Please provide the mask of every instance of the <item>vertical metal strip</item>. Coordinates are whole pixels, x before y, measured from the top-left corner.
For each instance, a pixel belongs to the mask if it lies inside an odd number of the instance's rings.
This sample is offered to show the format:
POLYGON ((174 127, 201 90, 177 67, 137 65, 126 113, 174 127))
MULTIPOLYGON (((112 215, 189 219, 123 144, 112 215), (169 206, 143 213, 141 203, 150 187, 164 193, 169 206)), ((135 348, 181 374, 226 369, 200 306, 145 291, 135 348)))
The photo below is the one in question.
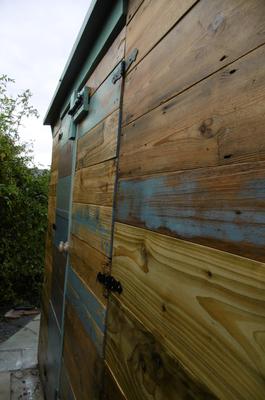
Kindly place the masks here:
MULTIPOLYGON (((116 170, 114 187, 113 198, 113 207, 111 227, 110 253, 111 254, 110 261, 110 272, 111 274, 112 266, 113 246, 114 238, 115 218, 117 202, 117 198, 119 175, 118 177, 119 171, 119 164, 120 146, 120 142, 122 127, 123 102, 124 89, 125 81, 125 73, 121 77, 122 80, 120 90, 119 114, 118 123, 117 141, 116 160, 116 170)), ((109 303, 109 299, 107 299, 107 303, 105 321, 105 326, 103 346, 103 357, 104 363, 106 356, 106 345, 107 335, 108 319, 109 303)), ((102 379, 102 390, 104 394, 105 382, 105 376, 104 372, 105 364, 102 373, 103 374, 102 379)), ((125 60, 125 49, 124 53, 122 62, 126 61, 125 60)), ((111 293, 108 295, 111 296, 111 293)), ((126 32, 125 37, 126 39, 126 32)))

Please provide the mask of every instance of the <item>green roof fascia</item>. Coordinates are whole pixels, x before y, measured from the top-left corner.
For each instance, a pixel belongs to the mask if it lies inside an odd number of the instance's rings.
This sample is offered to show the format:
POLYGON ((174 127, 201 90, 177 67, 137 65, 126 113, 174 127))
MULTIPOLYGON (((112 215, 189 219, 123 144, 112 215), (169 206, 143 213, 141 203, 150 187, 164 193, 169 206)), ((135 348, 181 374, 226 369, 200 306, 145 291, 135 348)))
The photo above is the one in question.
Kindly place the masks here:
POLYGON ((69 103, 70 97, 74 89, 80 90, 96 66, 107 50, 110 44, 125 24, 126 16, 126 12, 127 0, 93 0, 69 57, 50 105, 44 120, 44 125, 49 125, 53 126, 56 122, 69 103))

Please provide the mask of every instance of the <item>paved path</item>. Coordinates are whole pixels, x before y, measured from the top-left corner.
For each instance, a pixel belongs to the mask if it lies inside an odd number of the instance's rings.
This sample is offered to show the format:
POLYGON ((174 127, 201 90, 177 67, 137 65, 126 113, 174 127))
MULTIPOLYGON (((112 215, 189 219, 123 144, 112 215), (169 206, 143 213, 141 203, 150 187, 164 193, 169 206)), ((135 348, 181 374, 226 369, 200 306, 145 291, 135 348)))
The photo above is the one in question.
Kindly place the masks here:
POLYGON ((42 400, 43 398, 39 378, 37 366, 37 353, 40 317, 39 315, 23 328, 4 342, 0 344, 0 400, 16 400, 20 399, 27 400, 42 400))

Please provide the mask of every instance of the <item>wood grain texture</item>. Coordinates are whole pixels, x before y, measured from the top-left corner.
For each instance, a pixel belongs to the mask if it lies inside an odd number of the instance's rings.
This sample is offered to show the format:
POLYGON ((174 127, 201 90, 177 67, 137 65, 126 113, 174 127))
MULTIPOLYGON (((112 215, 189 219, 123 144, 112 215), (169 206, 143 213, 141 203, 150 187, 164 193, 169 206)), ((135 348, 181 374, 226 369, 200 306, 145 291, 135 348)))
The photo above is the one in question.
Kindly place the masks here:
POLYGON ((115 180, 116 168, 116 160, 110 160, 105 162, 85 168, 76 171, 74 179, 73 197, 73 201, 77 203, 86 203, 102 205, 107 206, 112 206, 113 200, 114 184, 115 180))
MULTIPOLYGON (((149 331, 125 308, 115 299, 111 298, 109 306, 108 321, 108 328, 106 346, 106 359, 125 395, 124 399, 131 400, 150 400, 157 399, 162 400, 199 399, 204 400, 217 398, 202 383, 198 381, 187 371, 183 367, 180 362, 157 341, 153 334, 149 331)), ((113 395, 112 399, 117 399, 113 395)))
POLYGON ((107 77, 121 60, 124 58, 125 44, 125 27, 118 35, 114 41, 105 55, 89 78, 86 84, 91 90, 91 95, 93 94, 107 77))
POLYGON ((123 291, 119 298, 123 306, 129 309, 169 354, 181 364, 189 374, 206 385, 220 399, 263 399, 265 387, 265 349, 264 345, 265 331, 265 264, 251 260, 141 229, 121 224, 116 224, 114 242, 112 273, 123 284, 123 291))
POLYGON ((94 295, 90 290, 78 276, 70 266, 68 273, 68 278, 66 296, 67 300, 73 307, 83 325, 84 329, 96 348, 99 355, 102 356, 103 354, 103 344, 105 328, 105 323, 106 309, 103 305, 94 295))
POLYGON ((48 340, 47 363, 47 383, 45 387, 45 394, 47 399, 53 399, 55 396, 57 387, 57 383, 59 378, 60 356, 59 350, 61 345, 61 336, 60 331, 57 324, 56 319, 53 308, 50 303, 49 307, 48 328, 48 340))
POLYGON ((56 199, 56 208, 60 210, 69 211, 70 203, 71 185, 72 177, 70 176, 64 176, 66 177, 59 178, 57 182, 56 199))
POLYGON ((78 140, 77 151, 76 169, 82 168, 108 160, 112 158, 116 157, 117 147, 118 126, 119 110, 117 110, 100 123, 94 128, 87 133, 78 140))
POLYGON ((73 269, 79 277, 103 305, 106 305, 106 298, 104 295, 104 291, 103 287, 97 280, 97 276, 98 272, 105 273, 110 273, 110 259, 100 252, 76 236, 72 234, 71 237, 71 242, 69 254, 70 258, 70 262, 73 269))
POLYGON ((58 247, 60 242, 62 241, 64 242, 68 240, 68 236, 69 216, 69 212, 64 210, 58 209, 56 209, 56 228, 53 240, 54 246, 58 247))
POLYGON ((94 248, 107 256, 111 257, 111 240, 112 218, 112 208, 102 206, 73 203, 72 214, 72 223, 71 230, 73 234, 81 239, 94 248))
POLYGON ((132 19, 139 8, 140 7, 144 0, 129 0, 128 4, 127 17, 127 24, 129 24, 132 19))
POLYGON ((60 384, 59 393, 59 398, 62 400, 76 400, 70 381, 68 373, 65 366, 63 362, 62 361, 61 370, 60 384))
POLYGON ((56 189, 58 178, 58 169, 54 169, 56 170, 51 171, 50 177, 49 188, 49 196, 56 196, 56 189))
POLYGON ((126 78, 125 83, 123 123, 126 124, 163 103, 167 100, 204 78, 265 42, 264 20, 265 16, 265 4, 263 0, 248 1, 244 0, 202 0, 196 5, 142 61, 139 65, 130 72, 126 78), (240 36, 237 31, 243 26, 240 36))
POLYGON ((80 400, 99 399, 99 395, 101 390, 102 374, 102 361, 81 322, 71 304, 66 303, 65 324, 64 346, 63 353, 64 363, 67 370, 72 388, 76 399, 80 400))
POLYGON ((54 224, 55 222, 55 217, 56 201, 56 197, 54 196, 49 196, 48 201, 48 223, 50 224, 54 224))
POLYGON ((72 171, 72 159, 73 145, 73 141, 69 140, 61 147, 60 152, 58 166, 58 179, 63 178, 71 175, 72 171))
POLYGON ((265 159, 265 132, 264 128, 265 112, 265 71, 263 67, 265 60, 265 45, 256 50, 225 68, 154 110, 144 115, 134 122, 124 127, 122 131, 119 170, 119 176, 143 175, 151 173, 179 170, 265 159))
POLYGON ((114 377, 107 364, 105 362, 104 369, 104 386, 102 399, 105 400, 114 400, 112 399, 119 400, 127 400, 126 398, 114 377))
POLYGON ((51 171, 58 169, 59 151, 58 133, 59 135, 58 131, 57 133, 53 138, 52 152, 51 167, 51 171))
POLYGON ((123 179, 119 181, 117 212, 116 219, 121 222, 139 226, 210 246, 265 262, 265 252, 264 248, 265 230, 264 208, 265 204, 265 162, 245 163, 213 168, 147 176, 133 179, 123 179))
POLYGON ((117 73, 120 69, 120 64, 119 64, 99 88, 92 96, 90 99, 89 110, 88 116, 78 125, 78 137, 82 136, 104 119, 109 115, 119 108, 120 104, 120 99, 122 79, 118 80, 114 85, 112 81, 113 75, 117 73))
POLYGON ((63 326, 62 325, 63 300, 64 294, 64 288, 65 274, 67 259, 65 253, 60 253, 57 247, 53 245, 53 261, 51 281, 51 295, 50 299, 52 303, 59 327, 63 326))
MULTIPOLYGON (((149 0, 145 0, 134 16, 133 21, 128 25, 126 35, 126 57, 128 57, 134 48, 138 48, 138 53, 136 63, 138 63, 161 39, 172 27, 189 9, 197 0, 161 0, 157 1, 149 0)), ((136 67, 134 62, 131 68, 136 67)))

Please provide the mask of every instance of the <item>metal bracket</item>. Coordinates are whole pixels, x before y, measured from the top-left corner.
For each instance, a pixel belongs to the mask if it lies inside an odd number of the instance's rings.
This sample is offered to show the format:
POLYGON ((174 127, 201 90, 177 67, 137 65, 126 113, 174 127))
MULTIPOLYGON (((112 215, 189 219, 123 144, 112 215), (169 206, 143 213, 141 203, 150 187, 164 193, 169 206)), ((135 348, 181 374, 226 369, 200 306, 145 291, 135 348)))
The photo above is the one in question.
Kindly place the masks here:
POLYGON ((123 289, 121 283, 118 281, 113 277, 100 272, 97 275, 97 280, 108 290, 121 294, 123 289))
POLYGON ((71 97, 70 102, 70 107, 68 113, 68 114, 72 116, 73 122, 76 124, 80 122, 88 113, 89 104, 90 96, 90 90, 86 85, 80 92, 74 91, 71 97))
POLYGON ((112 83, 114 84, 125 75, 125 74, 132 64, 136 59, 137 58, 138 50, 137 48, 134 48, 128 57, 127 60, 121 62, 121 65, 119 71, 113 75, 112 79, 112 83))

